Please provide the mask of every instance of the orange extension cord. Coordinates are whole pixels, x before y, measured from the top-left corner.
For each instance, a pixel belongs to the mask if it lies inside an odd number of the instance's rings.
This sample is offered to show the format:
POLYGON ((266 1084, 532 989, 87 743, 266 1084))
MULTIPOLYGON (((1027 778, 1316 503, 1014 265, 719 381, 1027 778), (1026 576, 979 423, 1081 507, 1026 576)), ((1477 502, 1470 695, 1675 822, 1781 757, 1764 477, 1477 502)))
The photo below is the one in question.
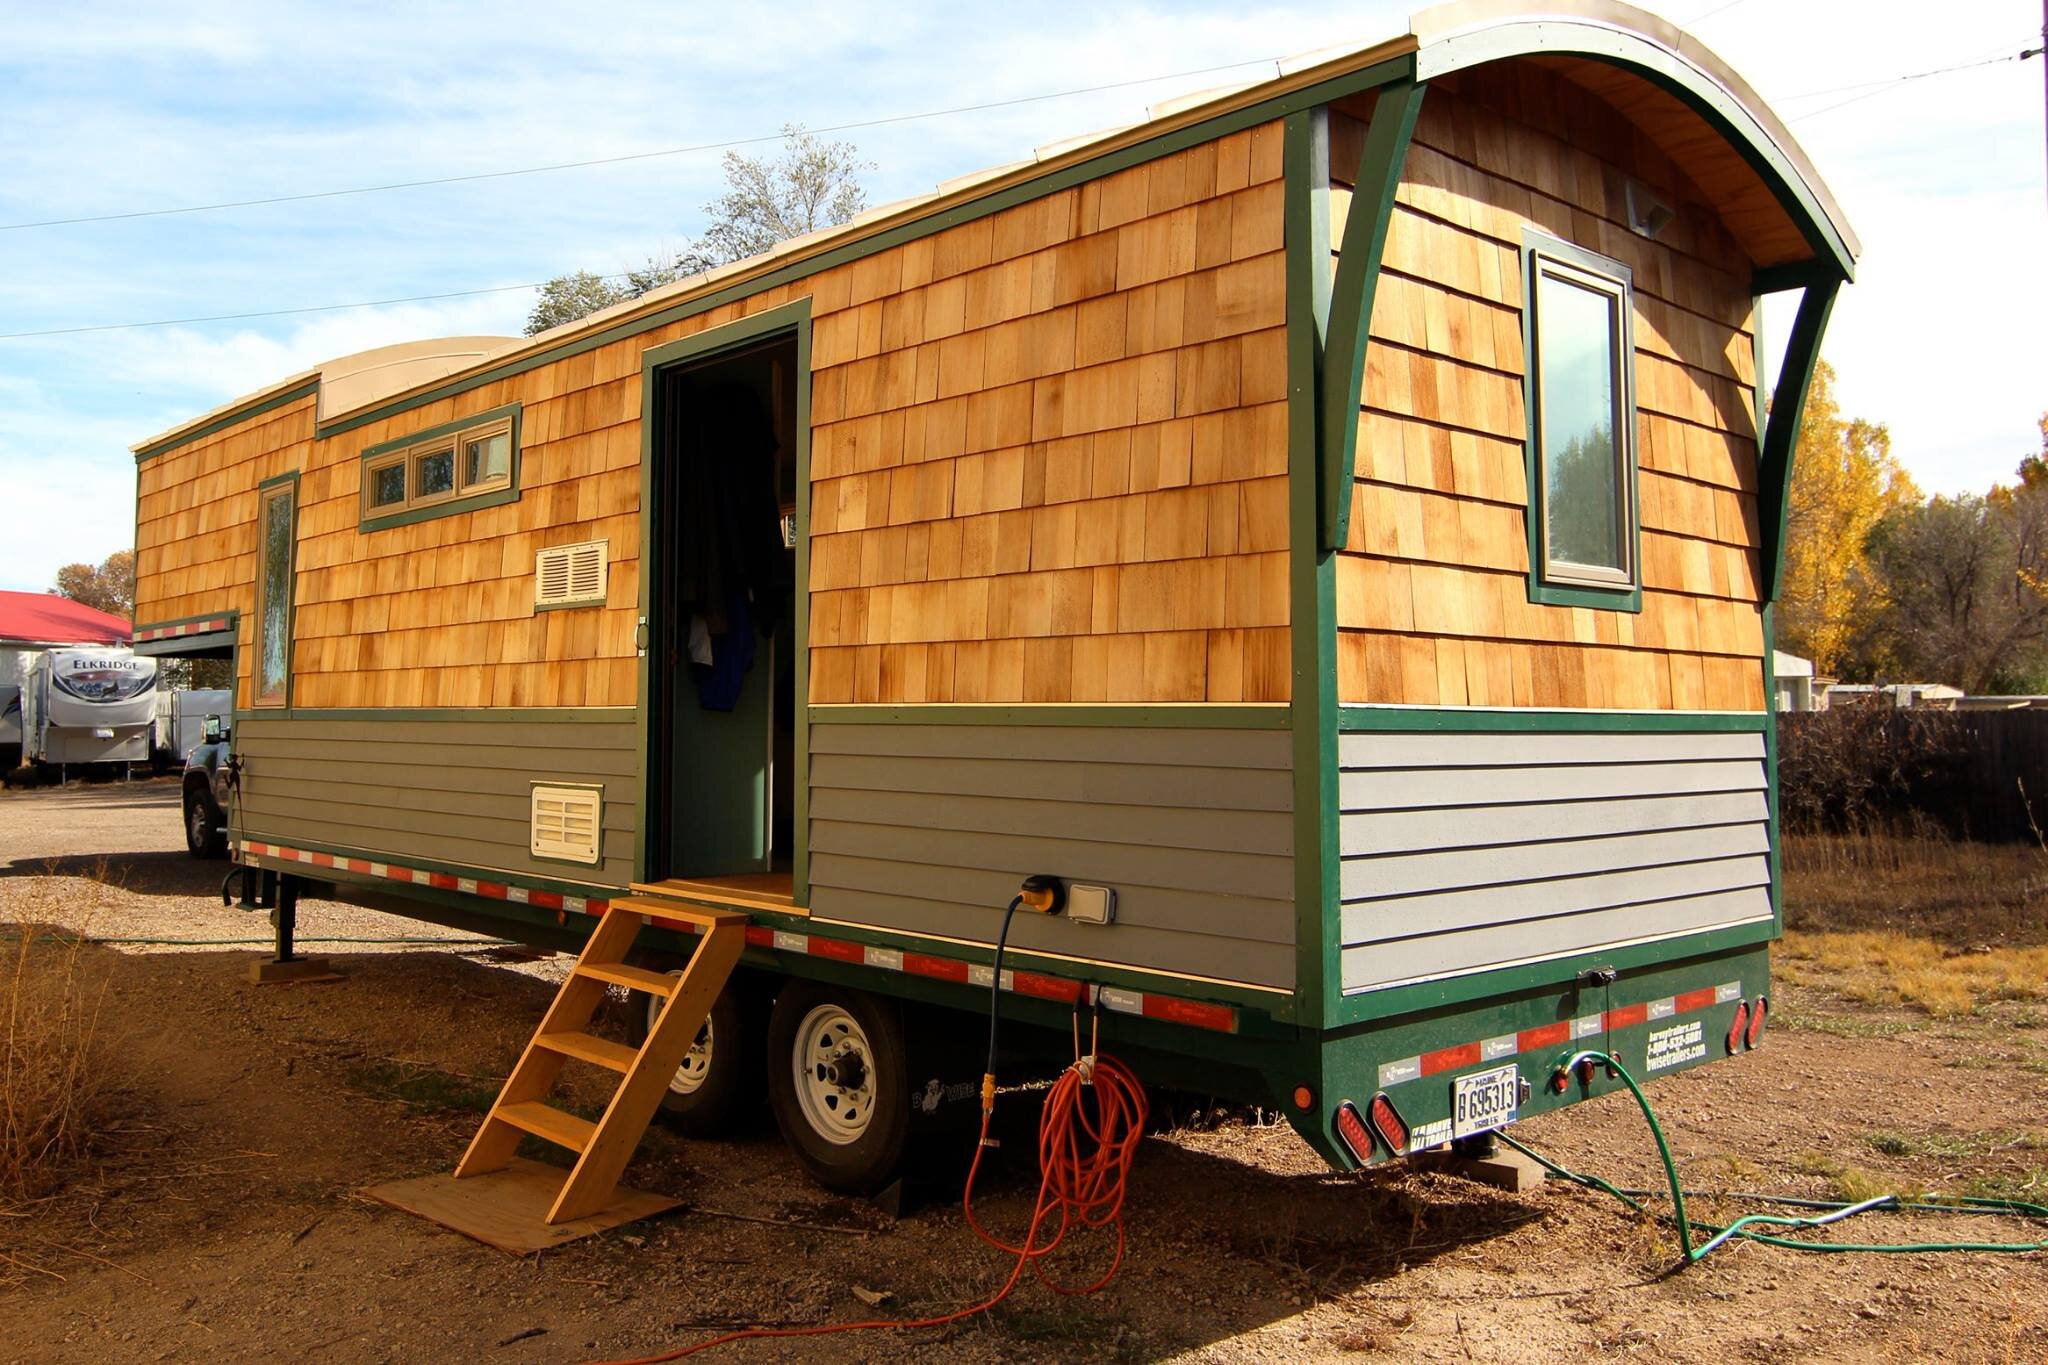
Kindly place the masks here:
POLYGON ((1012 1245, 986 1231, 974 1217, 971 1197, 983 1154, 992 1144, 988 1136, 992 1111, 992 1085, 984 1106, 979 1138, 963 1195, 963 1211, 969 1225, 985 1242, 1017 1258, 1002 1286, 987 1300, 950 1313, 917 1320, 873 1320, 794 1328, 754 1328, 731 1332, 669 1352, 604 1365, 652 1365, 677 1360, 721 1345, 749 1339, 802 1337, 881 1329, 907 1330, 942 1326, 988 1312, 1013 1293, 1028 1265, 1055 1293, 1086 1295, 1105 1287, 1118 1271, 1126 1248, 1123 1212, 1129 1177, 1148 1113, 1144 1088, 1129 1068, 1111 1056, 1095 1055, 1078 1059, 1055 1080, 1046 1098, 1039 1129, 1040 1187, 1031 1223, 1021 1244, 1012 1245), (1095 1281, 1078 1289, 1059 1284, 1041 1264, 1073 1228, 1115 1227, 1116 1249, 1109 1268, 1095 1281), (1092 1116, 1083 1094, 1089 1089, 1095 1094, 1092 1116), (1057 1215, 1049 1236, 1041 1243, 1041 1233, 1057 1215))

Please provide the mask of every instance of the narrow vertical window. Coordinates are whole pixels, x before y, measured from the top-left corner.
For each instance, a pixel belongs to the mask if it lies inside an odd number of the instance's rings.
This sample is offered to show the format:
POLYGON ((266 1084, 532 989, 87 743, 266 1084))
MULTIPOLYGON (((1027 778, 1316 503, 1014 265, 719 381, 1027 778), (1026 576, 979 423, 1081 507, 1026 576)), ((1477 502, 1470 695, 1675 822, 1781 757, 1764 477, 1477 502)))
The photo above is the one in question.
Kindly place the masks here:
POLYGON ((259 490, 257 624, 253 678, 255 705, 287 705, 291 643, 290 632, 293 585, 296 478, 292 478, 259 490))
POLYGON ((1526 396, 1529 408, 1531 589, 1535 600, 1626 609, 1639 607, 1635 478, 1631 278, 1625 265, 1532 232, 1525 248, 1525 333, 1528 342, 1526 396))

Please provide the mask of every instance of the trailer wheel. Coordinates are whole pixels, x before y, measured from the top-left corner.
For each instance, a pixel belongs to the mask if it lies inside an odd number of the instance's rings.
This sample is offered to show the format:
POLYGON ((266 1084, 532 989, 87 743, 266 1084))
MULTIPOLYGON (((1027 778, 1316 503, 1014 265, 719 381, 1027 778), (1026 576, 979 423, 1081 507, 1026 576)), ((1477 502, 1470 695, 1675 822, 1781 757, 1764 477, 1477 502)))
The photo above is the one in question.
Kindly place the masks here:
POLYGON ((771 1107, 782 1136, 814 1179, 837 1192, 861 1195, 875 1194, 896 1176, 910 1132, 908 1061, 901 1012, 895 1004, 861 991, 793 979, 781 988, 771 1011, 768 1028, 768 1088, 771 1107))
POLYGON ((202 791, 189 787, 184 794, 183 817, 188 850, 192 857, 205 860, 220 859, 226 855, 226 833, 211 802, 202 791))
MULTIPOLYGON (((702 1029, 668 1086, 660 1104, 660 1116, 666 1126, 689 1137, 712 1138, 726 1136, 740 1126, 761 1101, 761 1023, 757 992, 742 974, 735 974, 713 1003, 702 1029)), ((627 1023, 628 1040, 635 1048, 643 1044, 664 1001, 658 997, 638 991, 631 993, 627 1023)))

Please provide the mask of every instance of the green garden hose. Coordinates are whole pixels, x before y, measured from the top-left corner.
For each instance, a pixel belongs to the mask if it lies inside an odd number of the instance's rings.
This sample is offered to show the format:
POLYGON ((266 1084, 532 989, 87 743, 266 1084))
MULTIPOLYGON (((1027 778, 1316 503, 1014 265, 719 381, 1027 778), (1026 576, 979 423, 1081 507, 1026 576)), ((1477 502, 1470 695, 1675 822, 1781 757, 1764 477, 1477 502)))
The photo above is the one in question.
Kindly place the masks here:
MULTIPOLYGON (((1844 1243, 1808 1241, 1750 1230, 1760 1225, 1797 1229, 1821 1228, 1869 1212, 1944 1213, 2048 1220, 2048 1206, 2017 1200, 1958 1196, 1944 1199, 1910 1200, 1893 1193, 1855 1202, 1800 1199, 1747 1192, 1686 1191, 1680 1184, 1667 1139, 1651 1106, 1636 1080, 1612 1054, 1591 1050, 1576 1053, 1558 1068, 1566 1076, 1586 1061, 1602 1065, 1629 1088, 1650 1129, 1666 1175, 1673 1212, 1666 1217, 1677 1225, 1685 1264, 1692 1265, 1736 1238, 1799 1251, 1878 1253, 1980 1252, 2023 1253, 2048 1250, 2048 1241, 1996 1242, 1844 1243), (1801 1217, 1763 1213, 1746 1215, 1723 1227, 1690 1220, 1685 1203, 1687 1196, 1765 1201, 1793 1207, 1825 1210, 1815 1216, 1801 1217), (1709 1234, 1696 1248, 1694 1231, 1709 1234)), ((1607 1193, 1640 1213, 1648 1211, 1642 1200, 1654 1197, 1654 1191, 1625 1189, 1596 1176, 1572 1171, 1501 1132, 1500 1139, 1563 1179, 1607 1193)))

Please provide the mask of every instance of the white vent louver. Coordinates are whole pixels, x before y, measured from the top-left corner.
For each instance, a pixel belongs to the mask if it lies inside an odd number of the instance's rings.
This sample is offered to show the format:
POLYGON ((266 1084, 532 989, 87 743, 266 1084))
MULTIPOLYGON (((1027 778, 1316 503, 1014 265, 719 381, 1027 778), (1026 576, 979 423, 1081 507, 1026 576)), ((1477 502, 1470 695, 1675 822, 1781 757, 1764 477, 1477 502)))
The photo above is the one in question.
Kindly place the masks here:
POLYGON ((531 852, 535 857, 557 859, 593 864, 598 863, 601 814, 601 788, 536 785, 531 791, 531 852))
POLYGON ((536 553, 536 607, 603 603, 607 593, 607 541, 599 540, 544 548, 536 553))

